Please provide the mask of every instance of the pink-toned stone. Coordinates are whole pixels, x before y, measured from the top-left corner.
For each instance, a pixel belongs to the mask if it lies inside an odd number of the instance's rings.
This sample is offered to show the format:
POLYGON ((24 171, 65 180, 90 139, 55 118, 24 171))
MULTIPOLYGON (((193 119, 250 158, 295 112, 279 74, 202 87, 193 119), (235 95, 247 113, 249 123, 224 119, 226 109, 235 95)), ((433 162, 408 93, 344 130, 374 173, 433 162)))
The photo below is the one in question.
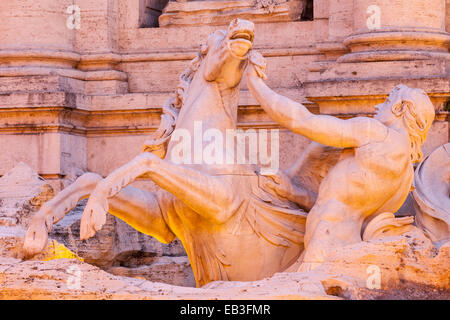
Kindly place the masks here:
POLYGON ((35 261, 22 262, 12 258, 0 258, 0 299, 227 299, 397 299, 449 299, 450 285, 449 263, 450 259, 449 244, 445 245, 438 251, 425 240, 411 235, 411 238, 393 237, 366 242, 342 248, 329 258, 320 269, 304 273, 279 273, 270 278, 252 282, 213 282, 202 288, 186 288, 139 279, 112 275, 93 266, 76 260, 66 259, 53 260, 45 262, 35 261), (381 288, 368 288, 369 266, 377 266, 381 272, 381 288), (78 267, 81 273, 80 289, 68 289, 67 281, 71 275, 67 270, 74 266, 78 267))
MULTIPOLYGON (((143 143, 158 126, 163 102, 178 83, 178 76, 194 56, 200 44, 219 27, 202 22, 177 11, 181 18, 190 21, 189 25, 173 25, 161 28, 142 28, 142 0, 121 1, 91 0, 62 1, 38 0, 10 0, 0 3, 0 143, 3 147, 0 157, 0 181, 21 162, 26 163, 57 192, 69 184, 73 170, 93 171, 106 175, 139 153, 143 143), (69 15, 65 10, 73 3, 80 7, 82 16, 81 29, 68 29, 66 23, 69 15)), ((388 92, 399 83, 423 89, 428 93, 437 113, 423 149, 425 155, 449 141, 448 112, 444 110, 450 99, 449 64, 450 1, 399 0, 342 1, 314 0, 314 21, 291 21, 284 10, 280 18, 261 11, 256 26, 255 46, 268 60, 268 84, 280 93, 305 104, 314 112, 329 113, 345 118, 373 112, 373 106, 384 100, 388 92), (382 32, 367 29, 367 7, 374 4, 381 8, 382 32)), ((238 126, 242 128, 279 128, 264 112, 242 82, 238 126)), ((10 256, 18 254, 15 250, 24 235, 16 217, 3 214, 0 220, 1 253, 10 256)), ((283 169, 300 155, 308 141, 283 129, 280 134, 281 151, 280 160, 283 169)), ((70 297, 71 293, 40 291, 36 286, 33 297, 70 297)), ((133 184, 152 191, 157 188, 143 178, 133 184)), ((15 287, 5 291, 26 298, 26 292, 15 287)), ((386 252, 376 251, 387 257, 391 243, 384 242, 386 252)), ((11 205, 5 203, 0 210, 11 210, 11 205)), ((191 14, 203 6, 199 0, 191 14)), ((94 298, 100 296, 89 291, 86 296, 94 298)), ((111 293, 110 297, 128 294, 111 293)))

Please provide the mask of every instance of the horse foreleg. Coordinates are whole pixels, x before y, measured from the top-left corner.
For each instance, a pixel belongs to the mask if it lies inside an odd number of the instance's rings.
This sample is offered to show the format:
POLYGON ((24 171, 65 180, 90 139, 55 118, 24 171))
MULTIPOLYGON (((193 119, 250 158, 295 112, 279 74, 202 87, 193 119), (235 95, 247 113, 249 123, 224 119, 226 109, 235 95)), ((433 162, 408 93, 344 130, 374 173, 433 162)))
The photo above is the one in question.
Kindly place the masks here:
MULTIPOLYGON (((89 197, 97 185, 103 178, 99 175, 91 173, 87 173, 79 178, 72 184, 42 206, 38 212, 33 218, 25 237, 24 246, 24 252, 26 256, 32 256, 42 251, 46 246, 48 239, 48 234, 51 230, 53 225, 62 219, 66 214, 72 210, 81 199, 89 197)), ((163 218, 158 201, 153 193, 128 186, 113 197, 108 200, 109 208, 109 212, 127 223, 139 231, 146 234, 153 236, 162 242, 168 243, 175 239, 175 235, 170 230, 167 226, 163 218)))
POLYGON ((234 213, 241 203, 241 197, 238 190, 234 188, 222 177, 211 176, 195 170, 163 160, 153 154, 145 152, 137 157, 127 164, 116 170, 99 183, 89 199, 81 220, 81 239, 86 239, 90 237, 103 226, 106 220, 106 213, 109 209, 107 199, 113 197, 125 186, 133 181, 138 177, 145 174, 159 186, 172 194, 193 210, 206 218, 218 223, 224 222, 234 213))
POLYGON ((84 198, 88 197, 90 193, 94 190, 97 184, 102 178, 100 175, 92 173, 86 173, 78 178, 75 182, 63 190, 50 200, 42 205, 39 211, 33 216, 26 234, 24 242, 24 252, 25 256, 32 256, 42 251, 46 246, 48 239, 48 234, 52 229, 53 225, 59 221, 76 206, 78 202, 84 198))

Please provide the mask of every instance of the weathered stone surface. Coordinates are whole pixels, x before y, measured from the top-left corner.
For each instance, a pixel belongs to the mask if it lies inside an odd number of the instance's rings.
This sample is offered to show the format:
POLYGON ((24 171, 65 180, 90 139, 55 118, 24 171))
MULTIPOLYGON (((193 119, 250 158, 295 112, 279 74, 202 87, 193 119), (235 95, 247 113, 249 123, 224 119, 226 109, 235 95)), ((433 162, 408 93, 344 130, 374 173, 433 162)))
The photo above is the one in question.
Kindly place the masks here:
MULTIPOLYGON (((450 298, 450 242, 438 249, 421 233, 412 232, 403 236, 390 237, 364 242, 336 250, 318 270, 328 274, 345 275, 351 275, 355 280, 342 287, 342 291, 348 291, 350 299, 355 293, 351 293, 356 288, 366 288, 370 280, 369 276, 374 273, 372 268, 379 268, 380 280, 380 286, 378 293, 381 297, 393 297, 398 294, 398 298, 408 299, 412 289, 412 297, 427 299, 437 298, 432 292, 442 292, 441 298, 450 298)), ((364 292, 352 298, 364 297, 364 292)), ((342 292, 341 296, 345 297, 346 293, 342 292)), ((370 295, 378 295, 372 293, 370 295)))
POLYGON ((280 273, 263 280, 251 282, 213 282, 202 288, 187 288, 152 282, 140 279, 112 275, 94 266, 72 259, 60 259, 43 262, 37 261, 26 261, 10 258, 0 258, 0 299, 450 299, 450 242, 442 246, 439 251, 429 242, 412 235, 409 237, 390 237, 366 242, 342 248, 329 258, 324 265, 315 270, 304 273, 280 273), (371 289, 367 286, 369 274, 366 267, 373 265, 378 266, 381 271, 381 285, 379 289, 375 288, 371 289), (73 266, 79 267, 80 275, 80 289, 69 289, 67 280, 73 275, 73 266), (72 272, 68 271, 71 266, 72 272))
POLYGON ((155 257, 151 259, 147 259, 146 264, 141 264, 135 267, 129 266, 127 262, 124 266, 112 266, 104 270, 115 275, 122 276, 131 277, 149 280, 155 282, 159 282, 181 286, 190 287, 195 287, 195 281, 188 257, 184 256, 173 257, 167 256, 160 257, 155 257))
POLYGON ((25 238, 26 229, 19 226, 0 226, 0 257, 6 257, 17 258, 22 259, 23 257, 22 248, 23 242, 24 236, 25 238))
POLYGON ((149 280, 184 286, 195 286, 192 271, 184 249, 179 239, 167 244, 162 244, 154 238, 141 233, 134 229, 118 218, 108 215, 106 225, 93 238, 86 240, 80 240, 80 220, 86 203, 84 199, 76 208, 55 226, 49 236, 64 244, 68 248, 81 257, 88 263, 102 268, 113 274, 142 278, 149 280))
POLYGON ((21 161, 17 166, 0 178, 0 226, 13 226, 18 225, 26 227, 33 213, 44 203, 53 197, 54 193, 52 187, 32 169, 21 161))

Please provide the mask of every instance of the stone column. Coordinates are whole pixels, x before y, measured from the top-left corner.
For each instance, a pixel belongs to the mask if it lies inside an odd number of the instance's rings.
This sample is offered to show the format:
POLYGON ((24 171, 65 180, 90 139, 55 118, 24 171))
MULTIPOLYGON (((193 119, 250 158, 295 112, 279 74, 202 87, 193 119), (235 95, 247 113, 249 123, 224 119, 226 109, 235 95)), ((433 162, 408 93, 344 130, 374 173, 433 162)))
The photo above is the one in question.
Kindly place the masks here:
POLYGON ((64 68, 72 68, 77 62, 78 56, 73 51, 73 45, 75 34, 73 29, 68 28, 66 22, 69 15, 66 13, 67 7, 73 4, 73 0, 62 0, 58 1, 50 0, 9 0, 0 2, 0 67, 11 67, 50 66, 64 68))
POLYGON ((316 80, 320 78, 320 74, 336 61, 336 59, 348 52, 348 48, 344 46, 343 41, 352 31, 353 19, 352 15, 353 9, 353 0, 314 0, 314 23, 316 46, 317 50, 322 54, 317 61, 312 62, 309 66, 309 71, 311 72, 308 76, 308 80, 316 80))
POLYGON ((446 19, 445 14, 446 0, 354 0, 353 21, 353 33, 344 40, 344 44, 352 51, 342 57, 337 61, 344 62, 410 60, 431 59, 445 59, 449 57, 448 49, 450 42, 450 36, 445 30, 446 19))

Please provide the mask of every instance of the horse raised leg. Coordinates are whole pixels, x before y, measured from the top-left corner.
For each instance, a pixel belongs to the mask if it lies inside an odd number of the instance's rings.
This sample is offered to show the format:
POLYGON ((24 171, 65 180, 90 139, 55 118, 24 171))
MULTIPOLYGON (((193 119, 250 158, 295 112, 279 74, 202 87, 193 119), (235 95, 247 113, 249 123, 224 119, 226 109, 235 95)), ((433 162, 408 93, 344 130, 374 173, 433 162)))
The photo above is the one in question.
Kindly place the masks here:
POLYGON ((238 191, 225 179, 219 176, 213 176, 179 165, 163 160, 151 153, 144 152, 125 165, 117 169, 99 183, 91 195, 82 217, 80 231, 80 239, 86 239, 94 235, 96 231, 100 230, 106 221, 106 214, 109 210, 109 199, 117 194, 120 190, 140 176, 144 174, 149 177, 159 186, 172 194, 195 212, 214 223, 224 223, 238 209, 242 202, 242 198, 238 191))
MULTIPOLYGON (((72 184, 63 190, 55 197, 43 205, 33 218, 25 237, 24 246, 24 250, 25 256, 32 256, 42 251, 46 246, 48 239, 48 234, 51 230, 53 226, 75 207, 79 201, 90 196, 90 195, 102 178, 99 174, 87 173, 80 177, 72 184)), ((139 231, 152 236, 156 237, 159 241, 167 243, 172 241, 175 237, 165 223, 161 213, 157 199, 153 193, 142 190, 129 186, 108 200, 111 214, 123 220, 139 231)))

